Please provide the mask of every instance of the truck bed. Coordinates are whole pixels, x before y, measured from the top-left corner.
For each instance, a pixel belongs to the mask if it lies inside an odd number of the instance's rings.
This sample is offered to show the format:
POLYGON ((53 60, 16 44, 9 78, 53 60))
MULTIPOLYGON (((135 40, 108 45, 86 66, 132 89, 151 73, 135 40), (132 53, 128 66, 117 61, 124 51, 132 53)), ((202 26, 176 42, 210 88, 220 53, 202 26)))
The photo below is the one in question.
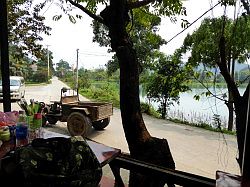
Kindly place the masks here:
POLYGON ((113 113, 113 108, 112 103, 104 102, 99 102, 79 101, 77 102, 68 103, 66 104, 62 104, 63 110, 64 111, 67 113, 67 111, 72 110, 79 111, 83 111, 90 117, 92 121, 96 121, 104 119, 110 117, 113 113))

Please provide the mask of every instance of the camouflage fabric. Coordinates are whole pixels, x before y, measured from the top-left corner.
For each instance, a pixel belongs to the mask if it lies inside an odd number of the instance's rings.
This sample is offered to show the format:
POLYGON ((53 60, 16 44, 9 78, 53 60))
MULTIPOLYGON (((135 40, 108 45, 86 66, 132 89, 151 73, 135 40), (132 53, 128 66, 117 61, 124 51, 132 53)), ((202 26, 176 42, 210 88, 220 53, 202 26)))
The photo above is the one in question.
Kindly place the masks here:
POLYGON ((70 186, 74 187, 79 186, 93 187, 98 185, 102 176, 102 170, 99 162, 89 146, 85 140, 80 136, 77 136, 69 138, 64 138, 60 137, 45 139, 34 139, 31 145, 18 150, 19 159, 19 164, 23 173, 25 181, 25 186, 50 187, 54 187, 58 186, 63 187, 70 186))

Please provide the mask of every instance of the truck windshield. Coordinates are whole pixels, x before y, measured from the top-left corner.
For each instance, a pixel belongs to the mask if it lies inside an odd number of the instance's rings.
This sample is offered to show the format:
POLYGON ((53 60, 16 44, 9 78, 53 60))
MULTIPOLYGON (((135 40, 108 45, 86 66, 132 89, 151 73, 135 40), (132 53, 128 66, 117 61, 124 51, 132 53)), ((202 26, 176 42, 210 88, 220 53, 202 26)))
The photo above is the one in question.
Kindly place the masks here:
MULTIPOLYGON (((20 85, 20 81, 16 80, 10 80, 10 86, 19 86, 20 85)), ((2 86, 2 80, 0 80, 0 86, 2 86)))

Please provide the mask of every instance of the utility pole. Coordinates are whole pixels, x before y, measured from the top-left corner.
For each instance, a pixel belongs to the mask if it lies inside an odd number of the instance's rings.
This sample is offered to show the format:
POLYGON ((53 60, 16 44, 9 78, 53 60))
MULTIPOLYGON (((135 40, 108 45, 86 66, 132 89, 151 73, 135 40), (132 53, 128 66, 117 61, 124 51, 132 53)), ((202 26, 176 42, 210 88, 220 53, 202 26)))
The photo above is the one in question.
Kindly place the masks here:
POLYGON ((50 68, 49 63, 49 50, 48 49, 49 45, 47 45, 47 68, 48 74, 47 72, 48 78, 48 82, 49 80, 50 71, 49 68, 50 68))
POLYGON ((76 68, 76 87, 78 90, 78 57, 79 49, 75 50, 77 51, 77 55, 76 68))

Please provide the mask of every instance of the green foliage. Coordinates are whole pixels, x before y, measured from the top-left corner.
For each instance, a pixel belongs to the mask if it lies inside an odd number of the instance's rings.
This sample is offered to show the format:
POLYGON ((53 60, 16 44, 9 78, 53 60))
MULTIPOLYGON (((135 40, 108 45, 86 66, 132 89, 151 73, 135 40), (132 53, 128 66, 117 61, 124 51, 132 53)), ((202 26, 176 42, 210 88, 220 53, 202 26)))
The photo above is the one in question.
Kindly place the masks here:
POLYGON ((44 39, 39 35, 43 33, 49 35, 51 28, 45 25, 44 26, 44 21, 45 17, 41 16, 39 13, 43 8, 45 4, 44 2, 35 4, 32 0, 18 0, 20 1, 13 0, 9 0, 7 4, 8 6, 8 19, 9 39, 8 37, 10 46, 12 45, 16 46, 16 52, 11 54, 16 58, 22 58, 26 54, 31 54, 39 58, 41 57, 41 53, 42 45, 38 43, 44 39))
POLYGON ((56 65, 56 71, 57 71, 56 73, 58 77, 62 77, 66 75, 71 69, 71 68, 68 62, 63 60, 62 58, 56 65))
POLYGON ((71 88, 75 88, 76 84, 75 77, 73 77, 72 72, 67 72, 65 76, 64 77, 60 77, 60 79, 68 84, 71 88))
POLYGON ((80 93, 89 98, 94 100, 99 101, 112 102, 114 106, 119 107, 119 92, 115 86, 111 84, 107 83, 103 85, 102 84, 100 88, 92 87, 91 87, 88 89, 80 89, 80 93))
POLYGON ((41 52, 41 56, 38 60, 37 62, 37 66, 40 68, 42 67, 47 70, 48 66, 48 54, 49 56, 49 61, 50 75, 55 72, 53 65, 53 54, 50 50, 46 49, 42 49, 41 52))
MULTIPOLYGON (((186 15, 186 9, 182 7, 182 1, 176 0, 178 1, 161 0, 163 1, 150 1, 145 5, 142 6, 143 11, 147 11, 148 13, 152 13, 156 15, 169 16, 174 16, 179 14, 184 15, 186 15), (149 10, 149 4, 151 4, 153 8, 150 8, 149 10)), ((82 5, 86 4, 85 8, 89 10, 92 13, 96 13, 97 11, 97 7, 103 5, 108 5, 110 1, 108 0, 79 0, 74 2, 82 5)), ((66 6, 67 5, 64 0, 60 0, 61 3, 60 6, 61 7, 63 11, 67 12, 67 8, 65 7, 70 7, 68 6, 70 5, 66 6)), ((133 5, 136 9, 135 5, 132 4, 138 1, 128 1, 128 6, 132 7, 133 5)), ((70 8, 68 11, 71 10, 70 8)), ((49 0, 51 1, 53 0, 49 0)))
MULTIPOLYGON (((232 62, 246 63, 249 58, 250 48, 250 26, 249 17, 245 17, 241 16, 234 20, 233 20, 223 16, 219 18, 207 18, 203 20, 199 28, 190 35, 187 35, 184 41, 183 46, 179 49, 183 54, 191 51, 191 55, 188 59, 187 63, 191 66, 196 67, 202 63, 205 70, 194 74, 194 78, 200 82, 208 90, 208 86, 204 82, 208 80, 211 82, 211 78, 213 75, 213 73, 207 69, 219 67, 221 73, 219 77, 215 72, 213 82, 217 82, 217 78, 223 78, 227 80, 225 76, 232 76, 233 72, 232 71, 232 62), (220 44, 222 33, 225 40, 225 62, 221 60, 220 51, 220 44)), ((227 86, 230 90, 234 84, 231 82, 227 81, 227 86)), ((201 93, 209 97, 212 93, 208 91, 208 92, 201 93)), ((220 100, 225 100, 225 93, 220 96, 220 100)), ((195 98, 199 100, 199 96, 196 95, 195 98)))
POLYGON ((142 103, 144 102, 140 103, 141 111, 143 113, 150 114, 150 105, 147 103, 142 103))
POLYGON ((194 95, 194 99, 199 101, 200 99, 200 95, 196 95, 198 94, 194 95))
POLYGON ((179 57, 177 53, 175 55, 166 57, 162 54, 159 54, 159 56, 158 61, 155 62, 155 66, 151 73, 150 74, 146 79, 146 84, 144 85, 147 93, 147 97, 154 101, 159 102, 160 102, 160 106, 159 110, 162 115, 162 118, 165 118, 167 111, 166 111, 169 106, 170 105, 174 103, 172 102, 178 102, 179 98, 179 93, 187 91, 190 88, 185 84, 188 80, 188 75, 180 59, 180 55, 179 57))
POLYGON ((213 94, 209 91, 205 91, 198 94, 196 94, 192 97, 196 100, 199 101, 201 96, 204 95, 207 97, 211 96, 213 94))
POLYGON ((250 79, 250 70, 248 69, 246 69, 239 72, 236 72, 235 76, 238 82, 239 87, 240 86, 245 83, 249 83, 250 79))
POLYGON ((191 56, 187 61, 196 67, 200 62, 209 67, 215 67, 219 61, 220 63, 219 42, 221 35, 221 29, 224 23, 225 27, 225 31, 224 35, 226 40, 226 56, 229 63, 233 59, 239 62, 244 62, 248 57, 249 52, 250 48, 250 39, 249 41, 250 29, 249 18, 246 19, 242 17, 240 17, 235 21, 228 18, 220 17, 222 18, 207 18, 203 20, 201 26, 194 32, 190 35, 187 35, 184 41, 182 48, 183 52, 191 51, 191 56))
MULTIPOLYGON (((34 62, 27 56, 32 56, 37 58, 40 66, 42 61, 46 58, 45 62, 47 63, 47 50, 43 48, 40 43, 43 39, 42 34, 50 35, 48 34, 52 29, 44 24, 45 17, 40 14, 46 3, 44 2, 40 3, 36 2, 36 4, 31 0, 9 0, 7 4, 8 12, 8 23, 9 35, 8 39, 9 43, 9 49, 11 73, 13 75, 20 75, 25 77, 25 79, 32 79, 28 76, 31 75, 29 66, 34 62)), ((52 59, 52 53, 50 53, 50 66, 53 72, 52 59)))
MULTIPOLYGON (((108 102, 112 102, 114 106, 119 107, 119 88, 117 84, 117 78, 109 78, 113 81, 109 81, 107 77, 107 72, 105 69, 85 70, 82 67, 78 72, 79 76, 78 80, 79 88, 79 93, 90 99, 98 101, 108 102)), ((73 77, 72 72, 67 72, 64 77, 60 77, 61 80, 65 82, 71 87, 75 87, 75 77, 73 77)))
POLYGON ((91 26, 93 27, 94 38, 93 36, 93 42, 95 42, 99 43, 100 46, 110 47, 110 42, 111 42, 109 37, 108 34, 108 28, 103 24, 102 24, 95 20, 94 19, 91 26))
POLYGON ((215 128, 211 127, 209 124, 203 123, 191 123, 187 121, 184 121, 179 119, 173 118, 173 119, 171 118, 169 119, 167 119, 175 123, 178 123, 187 125, 196 127, 211 131, 223 133, 232 135, 236 135, 236 132, 234 131, 228 131, 227 129, 223 129, 215 128))
POLYGON ((141 102, 141 104, 140 102, 141 112, 157 118, 160 118, 160 115, 150 104, 141 102))
POLYGON ((81 77, 80 75, 78 82, 78 86, 81 88, 86 88, 86 89, 90 88, 91 85, 90 80, 88 76, 89 75, 82 75, 81 77))
POLYGON ((28 77, 27 75, 27 81, 35 83, 47 82, 48 80, 48 78, 47 71, 39 70, 41 71, 34 72, 36 73, 32 72, 31 73, 28 77))
MULTIPOLYGON (((147 12, 143 9, 137 9, 133 10, 133 22, 128 24, 127 29, 129 31, 131 40, 136 51, 139 62, 142 66, 144 68, 150 67, 152 62, 155 57, 155 51, 158 51, 161 45, 167 43, 161 36, 157 34, 161 20, 160 16, 157 16, 152 13, 147 12)), ((108 34, 108 30, 106 26, 97 22, 98 21, 93 21, 92 27, 93 27, 94 36, 93 41, 98 43, 102 46, 110 46, 110 39, 108 34)), ((108 60, 107 67, 110 74, 116 72, 117 69, 119 69, 119 64, 115 54, 109 62, 108 60)))
POLYGON ((101 68, 98 68, 93 71, 96 73, 91 73, 91 79, 97 81, 102 81, 107 79, 107 73, 105 69, 101 68))

